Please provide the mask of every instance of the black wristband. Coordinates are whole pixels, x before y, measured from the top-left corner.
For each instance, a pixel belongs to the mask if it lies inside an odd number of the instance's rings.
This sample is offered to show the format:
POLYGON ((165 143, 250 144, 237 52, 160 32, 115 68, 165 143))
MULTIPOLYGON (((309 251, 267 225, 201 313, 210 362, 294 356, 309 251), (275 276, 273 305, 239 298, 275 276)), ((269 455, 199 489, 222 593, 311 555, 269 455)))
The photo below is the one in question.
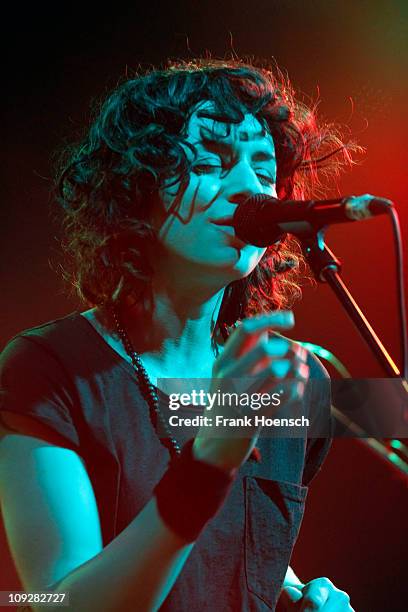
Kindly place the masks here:
POLYGON ((183 448, 180 456, 173 460, 168 469, 154 490, 159 513, 166 525, 175 533, 188 542, 194 542, 206 523, 215 515, 223 503, 230 489, 235 477, 235 471, 229 474, 222 469, 193 457, 192 448, 194 440, 190 440, 183 448))

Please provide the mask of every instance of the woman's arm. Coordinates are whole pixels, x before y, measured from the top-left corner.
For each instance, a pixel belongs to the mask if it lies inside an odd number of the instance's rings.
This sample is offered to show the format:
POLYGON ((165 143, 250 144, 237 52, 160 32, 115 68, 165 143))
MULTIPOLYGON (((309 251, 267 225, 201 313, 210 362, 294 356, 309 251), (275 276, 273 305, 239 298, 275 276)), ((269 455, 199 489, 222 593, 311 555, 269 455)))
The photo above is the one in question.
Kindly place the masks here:
POLYGON ((0 485, 3 517, 10 545, 24 588, 28 591, 53 590, 69 594, 69 607, 77 612, 95 610, 106 612, 128 607, 142 611, 158 609, 175 582, 192 548, 167 528, 158 513, 154 497, 120 535, 103 549, 97 507, 92 486, 82 460, 74 451, 52 445, 40 439, 28 436, 8 434, 0 442, 0 485))

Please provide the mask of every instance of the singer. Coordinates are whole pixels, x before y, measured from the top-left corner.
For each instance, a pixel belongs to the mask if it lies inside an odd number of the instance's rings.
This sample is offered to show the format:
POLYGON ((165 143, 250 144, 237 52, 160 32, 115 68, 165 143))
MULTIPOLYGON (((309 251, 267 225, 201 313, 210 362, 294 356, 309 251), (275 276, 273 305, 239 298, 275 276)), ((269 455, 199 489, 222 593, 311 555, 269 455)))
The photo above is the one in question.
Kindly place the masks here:
MULTIPOLYGON (((304 583, 288 565, 300 526, 308 486, 322 464, 330 446, 330 437, 265 438, 259 428, 239 437, 214 436, 211 427, 201 426, 193 440, 180 439, 176 428, 160 433, 166 423, 160 408, 164 395, 160 381, 167 378, 209 378, 213 393, 226 379, 258 375, 263 391, 273 392, 278 384, 289 392, 290 401, 325 421, 330 404, 328 386, 310 387, 310 379, 327 380, 327 373, 315 357, 279 333, 293 326, 292 300, 300 295, 299 276, 304 262, 295 242, 287 238, 267 248, 250 245, 236 237, 231 218, 240 202, 256 194, 288 199, 317 197, 323 175, 330 178, 350 162, 353 145, 345 146, 330 125, 319 124, 315 112, 296 100, 291 85, 280 73, 234 61, 198 60, 128 78, 107 97, 82 141, 65 152, 57 176, 57 196, 64 224, 65 275, 84 303, 84 310, 19 333, 3 350, 0 366, 2 437, 0 448, 2 510, 10 545, 25 591, 67 592, 70 610, 111 612, 119 610, 212 611, 316 610, 341 612, 352 611, 348 595, 324 576, 304 583)), ((225 415, 221 405, 214 414, 225 415)))

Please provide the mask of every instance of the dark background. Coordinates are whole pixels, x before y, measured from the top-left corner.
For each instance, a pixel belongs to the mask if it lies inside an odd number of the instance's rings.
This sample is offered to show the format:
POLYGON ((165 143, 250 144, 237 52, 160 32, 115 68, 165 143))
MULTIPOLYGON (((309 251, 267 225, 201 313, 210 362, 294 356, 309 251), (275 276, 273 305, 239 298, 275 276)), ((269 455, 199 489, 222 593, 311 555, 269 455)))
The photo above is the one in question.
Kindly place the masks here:
MULTIPOLYGON (((218 58, 230 53, 275 59, 289 73, 297 90, 314 99, 320 94, 320 112, 323 117, 349 125, 351 133, 366 150, 359 163, 328 190, 328 195, 370 193, 390 198, 396 203, 406 244, 407 240, 406 175, 408 39, 408 4, 403 0, 306 0, 211 2, 150 2, 144 4, 116 2, 109 6, 63 2, 50 7, 41 2, 34 6, 10 5, 2 26, 5 66, 2 74, 4 111, 2 123, 5 133, 2 148, 1 258, 0 263, 2 305, 1 345, 20 330, 68 313, 80 306, 62 293, 62 284, 49 262, 56 260, 59 229, 49 215, 55 210, 50 193, 55 151, 75 137, 88 120, 90 102, 111 89, 127 69, 161 64, 169 57, 188 58, 208 52, 218 58)), ((405 609, 402 598, 403 557, 390 544, 401 515, 391 513, 392 495, 383 496, 387 486, 400 496, 402 484, 391 467, 384 465, 358 442, 341 441, 314 488, 337 513, 320 515, 317 501, 308 516, 321 516, 322 524, 307 518, 298 555, 304 577, 312 578, 311 569, 330 576, 353 595, 357 610, 384 610, 383 602, 389 602, 389 610, 405 609), (374 595, 364 569, 368 558, 379 566, 374 595), (340 508, 352 490, 358 513, 350 505, 340 508), (377 468, 382 472, 384 487, 380 489, 377 468), (364 541, 356 541, 354 532, 364 533, 364 541), (319 561, 322 548, 327 562, 319 561), (374 543, 380 532, 383 544, 374 543), (362 480, 372 485, 362 490, 362 480), (324 532, 325 545, 318 541, 324 532)), ((400 345, 396 298, 394 253, 390 222, 384 216, 369 221, 330 228, 327 242, 343 262, 343 277, 394 359, 400 364, 400 345)), ((294 337, 323 345, 334 352, 356 377, 381 376, 381 371, 327 287, 305 287, 303 300, 295 309, 297 322, 294 337)), ((11 574, 6 574, 4 589, 13 587, 11 574)))

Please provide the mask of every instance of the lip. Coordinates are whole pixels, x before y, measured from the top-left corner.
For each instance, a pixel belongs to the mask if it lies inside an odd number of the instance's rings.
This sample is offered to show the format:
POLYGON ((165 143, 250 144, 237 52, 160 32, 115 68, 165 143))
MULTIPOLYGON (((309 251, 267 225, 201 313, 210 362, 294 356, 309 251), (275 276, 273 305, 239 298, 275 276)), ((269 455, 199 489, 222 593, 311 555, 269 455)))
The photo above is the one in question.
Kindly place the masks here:
POLYGON ((230 239, 230 246, 235 247, 233 248, 241 249, 249 245, 245 242, 236 236, 235 234, 233 235, 228 234, 228 235, 230 239))
POLYGON ((226 217, 222 217, 215 219, 209 219, 209 222, 216 225, 223 226, 233 226, 233 217, 231 216, 224 216, 226 217))
POLYGON ((222 233, 228 238, 229 245, 235 248, 241 249, 248 245, 242 240, 237 236, 236 237, 235 231, 232 225, 232 223, 228 224, 225 223, 225 217, 221 220, 222 222, 215 223, 211 223, 217 226, 222 233))

